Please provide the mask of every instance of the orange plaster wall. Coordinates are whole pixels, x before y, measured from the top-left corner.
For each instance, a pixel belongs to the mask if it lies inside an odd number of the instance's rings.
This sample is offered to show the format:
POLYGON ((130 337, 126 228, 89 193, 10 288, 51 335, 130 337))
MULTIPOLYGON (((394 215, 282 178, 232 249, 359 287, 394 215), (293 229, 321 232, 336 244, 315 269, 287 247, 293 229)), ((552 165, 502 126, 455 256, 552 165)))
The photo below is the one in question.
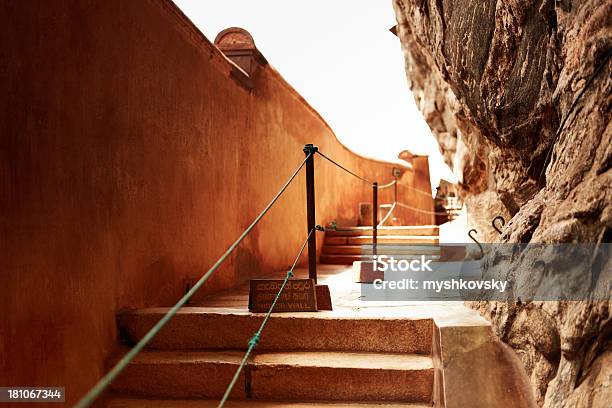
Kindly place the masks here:
POLYGON ((400 187, 398 190, 398 201, 405 203, 419 210, 412 210, 400 207, 398 215, 404 224, 411 225, 422 225, 435 224, 434 219, 432 214, 435 208, 432 197, 429 169, 428 156, 416 156, 412 158, 413 171, 408 174, 404 177, 409 179, 408 184, 411 188, 400 187))
MULTIPOLYGON (((171 2, 165 0, 47 1, 1 2, 0 7, 0 83, 4 92, 0 109, 0 306, 4 316, 0 330, 0 385, 66 385, 68 400, 72 404, 104 373, 104 361, 116 345, 115 313, 122 308, 172 304, 182 295, 186 280, 199 278, 227 248, 273 196, 303 158, 302 145, 314 142, 329 156, 357 172, 382 183, 391 180, 392 165, 361 158, 340 145, 330 129, 309 105, 268 65, 253 76, 254 89, 250 92, 228 77, 232 65, 186 20, 171 2)), ((246 278, 287 267, 306 235, 304 174, 299 176, 276 206, 210 282, 204 292, 229 287, 246 278)), ((316 158, 317 220, 321 225, 335 219, 341 224, 357 224, 358 202, 372 200, 370 187, 316 158)), ((403 181, 415 184, 424 169, 416 165, 414 170, 406 170, 403 181)), ((432 209, 434 203, 415 199, 412 204, 432 209)))

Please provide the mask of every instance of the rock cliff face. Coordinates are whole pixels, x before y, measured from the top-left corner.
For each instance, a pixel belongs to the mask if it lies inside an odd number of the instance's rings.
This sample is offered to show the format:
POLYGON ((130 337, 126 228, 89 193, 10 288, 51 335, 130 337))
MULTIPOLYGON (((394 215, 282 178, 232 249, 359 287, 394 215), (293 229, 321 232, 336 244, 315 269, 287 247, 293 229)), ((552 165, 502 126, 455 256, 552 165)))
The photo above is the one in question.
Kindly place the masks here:
MULTIPOLYGON (((418 104, 438 140, 445 158, 459 178, 470 221, 480 232, 480 240, 488 242, 611 242, 612 235, 612 128, 610 124, 612 31, 612 0, 393 0, 398 22, 398 33, 405 53, 408 78, 418 104), (490 222, 498 214, 509 220, 501 236, 491 229, 490 222)), ((484 302, 473 305, 494 322, 500 337, 516 350, 530 375, 539 404, 546 407, 607 407, 612 399, 610 302, 532 302, 520 304, 484 302)))

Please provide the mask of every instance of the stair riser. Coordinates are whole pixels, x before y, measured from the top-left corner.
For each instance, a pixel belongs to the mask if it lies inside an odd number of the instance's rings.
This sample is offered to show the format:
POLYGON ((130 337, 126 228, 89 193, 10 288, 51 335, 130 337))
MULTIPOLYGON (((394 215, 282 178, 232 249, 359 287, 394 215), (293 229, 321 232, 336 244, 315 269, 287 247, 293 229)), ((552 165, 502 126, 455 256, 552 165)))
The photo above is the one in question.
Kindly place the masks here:
MULTIPOLYGON (((438 237, 430 237, 426 236, 420 237, 400 238, 396 238, 392 236, 377 236, 377 244, 391 244, 395 245, 400 244, 423 244, 436 245, 440 242, 438 237)), ((325 245, 372 245, 372 239, 371 235, 366 237, 325 237, 325 245)))
MULTIPOLYGON (((369 351, 420 354, 430 355, 432 338, 432 321, 428 319, 417 320, 395 319, 348 319, 332 318, 284 317, 280 314, 271 316, 257 350, 290 350, 369 351)), ((183 349, 245 349, 251 337, 259 327, 263 319, 262 315, 239 315, 200 313, 178 313, 149 344, 149 347, 162 350, 183 349)), ((139 340, 161 317, 162 313, 142 314, 123 313, 119 315, 118 322, 121 332, 133 343, 139 340)))
MULTIPOLYGON (((143 397, 160 398, 221 398, 238 367, 238 364, 203 362, 198 364, 177 362, 172 364, 166 362, 157 364, 153 363, 147 364, 130 364, 112 384, 112 388, 115 392, 126 393, 143 397)), ((246 399, 245 388, 245 377, 242 373, 232 392, 232 399, 246 399)))
MULTIPOLYGON (((413 236, 417 235, 422 236, 435 236, 439 235, 439 228, 435 227, 424 227, 402 228, 383 228, 378 228, 378 234, 382 236, 385 235, 402 235, 413 236)), ((338 236, 342 237, 366 235, 372 235, 372 227, 360 229, 332 230, 326 230, 326 236, 338 236)))
MULTIPOLYGON (((320 264, 343 265, 352 265, 356 261, 372 261, 372 255, 358 255, 336 254, 325 254, 325 253, 320 256, 320 264)), ((415 256, 399 254, 389 254, 389 256, 393 256, 397 260, 407 259, 405 260, 421 259, 420 256, 415 256)), ((433 256, 427 256, 427 259, 433 259, 435 262, 439 260, 438 254, 433 256)))
MULTIPOLYGON (((287 402, 263 400, 255 400, 250 399, 241 401, 230 401, 225 404, 225 408, 431 408, 430 404, 419 404, 392 402, 383 403, 375 401, 366 403, 362 402, 332 402, 328 401, 306 402, 287 402)), ((158 400, 129 398, 125 397, 112 398, 105 406, 107 408, 212 408, 218 408, 219 401, 214 399, 208 400, 172 399, 158 400)))
POLYGON ((341 257, 336 255, 328 254, 322 254, 319 260, 321 264, 338 265, 352 265, 356 261, 371 261, 373 257, 369 256, 360 256, 358 255, 341 257))
MULTIPOLYGON (((431 255, 439 255, 440 252, 439 247, 429 246, 416 247, 412 246, 390 245, 377 245, 377 254, 382 255, 409 255, 416 256, 425 255, 429 257, 431 255)), ((372 254, 372 245, 352 246, 342 246, 337 245, 333 246, 323 246, 323 253, 328 254, 342 254, 359 255, 366 254, 364 255, 372 254)))
MULTIPOLYGON (((423 244, 436 245, 439 243, 439 239, 436 237, 428 237, 424 236, 420 238, 417 237, 409 238, 396 239, 391 237, 377 236, 377 244, 423 244)), ((362 238, 364 237, 348 237, 346 242, 350 245, 363 245, 372 244, 372 238, 370 237, 362 238)))
POLYGON ((431 401, 433 385, 433 369, 411 370, 362 369, 308 367, 272 366, 256 366, 251 371, 251 397, 257 399, 310 400, 378 401, 427 402, 431 401))
MULTIPOLYGON (((433 388, 433 369, 412 370, 316 367, 310 367, 286 365, 249 365, 243 371, 233 391, 232 399, 252 398, 257 399, 288 400, 372 401, 430 402, 433 388), (250 378, 248 385, 244 385, 246 377, 250 378)), ((116 379, 112 386, 114 391, 148 398, 221 398, 238 366, 238 364, 169 362, 164 363, 132 364, 116 379)))

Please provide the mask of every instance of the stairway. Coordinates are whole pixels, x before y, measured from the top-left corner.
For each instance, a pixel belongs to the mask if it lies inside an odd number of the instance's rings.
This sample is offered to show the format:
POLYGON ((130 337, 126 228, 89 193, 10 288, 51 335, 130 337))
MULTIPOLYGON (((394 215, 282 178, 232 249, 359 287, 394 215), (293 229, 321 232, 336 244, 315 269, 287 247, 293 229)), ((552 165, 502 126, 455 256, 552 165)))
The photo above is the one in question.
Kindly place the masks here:
MULTIPOLYGON (((231 407, 425 407, 431 405, 434 373, 431 356, 433 324, 431 319, 421 318, 358 316, 345 312, 285 313, 272 315, 261 341, 249 361, 233 391, 231 407)), ((237 369, 249 339, 260 325, 264 315, 248 313, 244 307, 184 307, 112 384, 114 394, 106 405, 115 408, 150 407, 215 407, 237 369)), ((126 311, 118 316, 119 331, 129 346, 139 339, 168 311, 164 307, 126 311)))
MULTIPOLYGON (((439 226, 385 226, 377 228, 377 254, 392 256, 396 259, 411 259, 425 254, 430 258, 436 259, 439 254, 439 226)), ((372 259, 372 227, 352 227, 326 231, 324 244, 320 258, 320 263, 325 264, 350 265, 355 261, 366 261, 372 259)))

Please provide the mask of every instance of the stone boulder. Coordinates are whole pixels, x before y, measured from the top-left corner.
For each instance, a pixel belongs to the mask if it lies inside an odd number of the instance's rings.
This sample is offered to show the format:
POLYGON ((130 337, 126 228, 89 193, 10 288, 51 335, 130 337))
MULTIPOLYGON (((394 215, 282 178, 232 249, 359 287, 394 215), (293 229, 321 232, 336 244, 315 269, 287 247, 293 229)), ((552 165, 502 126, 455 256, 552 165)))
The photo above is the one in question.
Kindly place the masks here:
MULTIPOLYGON (((462 199, 467 203, 470 224, 480 231, 484 242, 547 243, 610 243, 612 235, 612 128, 610 124, 612 31, 612 0, 446 0, 392 0, 398 22, 397 31, 405 56, 408 80, 418 105, 438 140, 445 159, 460 180, 462 199), (502 236, 491 230, 490 222, 498 214, 507 220, 502 236)), ((472 304, 495 324, 499 336, 517 352, 531 377, 534 393, 540 405, 546 407, 608 407, 610 402, 610 347, 612 323, 609 302, 476 302, 472 304)), ((515 264, 513 270, 520 275, 535 272, 515 264)))

